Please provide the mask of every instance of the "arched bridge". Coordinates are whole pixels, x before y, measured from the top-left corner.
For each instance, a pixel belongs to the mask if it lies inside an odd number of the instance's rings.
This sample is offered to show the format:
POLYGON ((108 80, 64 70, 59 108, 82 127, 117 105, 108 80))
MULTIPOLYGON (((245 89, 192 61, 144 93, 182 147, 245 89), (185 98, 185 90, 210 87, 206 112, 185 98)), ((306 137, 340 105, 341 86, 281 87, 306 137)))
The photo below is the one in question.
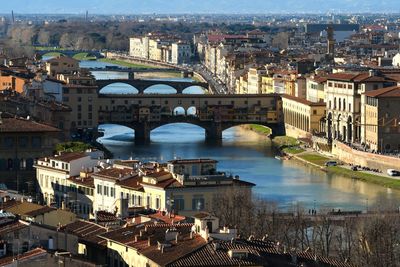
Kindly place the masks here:
POLYGON ((86 53, 89 55, 87 56, 92 56, 98 58, 103 58, 104 56, 100 51, 84 50, 64 50, 48 49, 45 49, 41 50, 36 50, 36 53, 42 56, 43 56, 49 53, 53 53, 55 52, 68 57, 72 57, 71 58, 78 54, 82 53, 86 53))
POLYGON ((146 94, 142 95, 99 95, 99 109, 98 118, 99 124, 109 123, 123 125, 131 128, 135 130, 135 141, 146 142, 150 141, 150 134, 152 130, 164 125, 174 123, 190 123, 205 128, 206 140, 221 140, 223 131, 231 127, 247 124, 256 124, 266 126, 272 129, 272 135, 285 135, 285 129, 283 121, 282 106, 282 101, 279 95, 272 94, 270 95, 149 95, 146 94))
POLYGON ((209 86, 208 83, 191 81, 186 82, 178 81, 151 80, 133 79, 109 79, 107 80, 97 80, 96 83, 98 87, 98 93, 103 88, 109 85, 117 83, 122 83, 130 85, 137 89, 139 94, 143 94, 146 89, 152 86, 157 85, 165 85, 169 86, 173 88, 177 91, 177 94, 182 94, 185 89, 194 86, 198 86, 204 88, 205 90, 209 90, 209 86))

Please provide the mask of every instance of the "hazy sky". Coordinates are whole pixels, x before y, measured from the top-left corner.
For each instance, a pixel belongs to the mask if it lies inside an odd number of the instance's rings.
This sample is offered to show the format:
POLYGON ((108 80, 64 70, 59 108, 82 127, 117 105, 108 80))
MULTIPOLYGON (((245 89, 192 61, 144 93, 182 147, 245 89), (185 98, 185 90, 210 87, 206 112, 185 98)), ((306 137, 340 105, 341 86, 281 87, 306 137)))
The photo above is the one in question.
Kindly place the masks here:
POLYGON ((287 13, 297 12, 302 13, 306 12, 313 13, 317 12, 321 13, 330 12, 400 12, 400 0, 1 0, 0 13, 8 13, 12 11, 19 13, 84 13, 87 9, 90 13, 107 14, 131 14, 154 13, 287 13))

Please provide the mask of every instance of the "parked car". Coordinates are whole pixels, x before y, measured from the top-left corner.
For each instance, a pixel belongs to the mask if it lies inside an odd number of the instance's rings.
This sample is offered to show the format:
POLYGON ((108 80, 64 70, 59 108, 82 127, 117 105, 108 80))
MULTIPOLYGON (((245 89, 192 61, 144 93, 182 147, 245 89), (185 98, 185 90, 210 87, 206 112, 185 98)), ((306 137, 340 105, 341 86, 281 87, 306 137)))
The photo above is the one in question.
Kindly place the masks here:
POLYGON ((353 171, 358 171, 358 170, 357 166, 352 166, 351 169, 353 171))
POLYGON ((339 164, 335 161, 327 161, 326 163, 325 161, 325 166, 329 167, 330 166, 336 166, 339 164))
POLYGON ((387 172, 388 175, 391 176, 400 176, 400 171, 399 171, 392 169, 388 169, 387 172))

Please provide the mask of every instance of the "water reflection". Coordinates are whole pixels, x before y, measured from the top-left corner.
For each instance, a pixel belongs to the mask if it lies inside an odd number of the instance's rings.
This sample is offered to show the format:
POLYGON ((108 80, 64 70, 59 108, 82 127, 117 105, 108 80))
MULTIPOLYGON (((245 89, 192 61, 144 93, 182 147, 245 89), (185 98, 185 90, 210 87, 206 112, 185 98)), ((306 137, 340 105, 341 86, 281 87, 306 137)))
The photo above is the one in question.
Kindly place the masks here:
POLYGON ((240 177, 257 185, 254 190, 256 196, 278 203, 281 208, 289 208, 298 204, 307 207, 311 207, 315 204, 318 209, 365 210, 367 198, 371 205, 382 197, 387 200, 392 199, 396 200, 400 199, 400 193, 395 190, 389 191, 385 188, 336 175, 329 175, 322 171, 293 160, 287 161, 279 161, 274 158, 274 153, 267 138, 238 127, 234 127, 224 131, 222 145, 209 145, 205 143, 204 130, 199 127, 187 124, 169 124, 156 129, 151 134, 151 143, 147 145, 135 145, 133 141, 134 135, 133 130, 128 128, 129 132, 121 134, 121 129, 115 131, 116 126, 104 125, 108 136, 100 140, 114 153, 117 158, 127 158, 131 157, 143 160, 154 160, 165 161, 176 158, 188 158, 209 157, 218 160, 220 169, 240 177))

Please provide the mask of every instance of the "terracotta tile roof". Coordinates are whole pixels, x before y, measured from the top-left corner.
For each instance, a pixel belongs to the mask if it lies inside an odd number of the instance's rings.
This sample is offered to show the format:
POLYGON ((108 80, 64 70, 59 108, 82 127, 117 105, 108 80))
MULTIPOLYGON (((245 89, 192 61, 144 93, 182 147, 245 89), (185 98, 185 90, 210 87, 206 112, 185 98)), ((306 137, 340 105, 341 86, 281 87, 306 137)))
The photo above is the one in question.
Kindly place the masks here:
POLYGON ((117 221, 118 219, 114 214, 106 211, 97 211, 97 222, 102 223, 106 222, 110 222, 117 221))
POLYGON ((124 169, 116 168, 111 168, 107 169, 104 169, 100 171, 93 174, 93 177, 106 178, 114 180, 118 180, 124 177, 128 176, 133 177, 137 176, 137 173, 133 171, 134 170, 128 168, 124 169))
POLYGON ((15 232, 28 227, 29 226, 25 224, 18 221, 11 221, 11 222, 4 224, 0 225, 0 236, 2 236, 6 234, 15 232))
POLYGON ((23 255, 5 257, 0 259, 0 266, 7 266, 13 263, 17 258, 19 262, 28 260, 35 257, 42 256, 47 254, 47 251, 41 248, 36 248, 21 254, 23 255))
POLYGON ((372 75, 372 76, 368 73, 367 72, 359 73, 353 73, 339 72, 341 73, 336 73, 328 75, 327 78, 328 80, 332 80, 350 82, 377 82, 394 81, 390 78, 382 75, 372 75))
POLYGON ((66 180, 70 180, 68 181, 81 185, 93 188, 95 188, 93 176, 92 178, 90 175, 87 177, 79 177, 81 176, 70 177, 66 180))
MULTIPOLYGON (((270 241, 237 239, 233 243, 229 241, 212 241, 188 254, 166 265, 169 267, 194 267, 223 266, 293 266, 291 254, 287 253, 279 252, 274 242, 270 241), (229 254, 229 250, 235 250, 247 252, 248 256, 244 258, 231 258, 229 254)), ((317 256, 317 262, 323 264, 323 266, 351 267, 353 265, 331 258, 317 256)), ((305 265, 312 264, 311 266, 315 266, 315 254, 310 252, 301 252, 297 254, 298 267, 299 266, 304 263, 305 265)))
POLYGON ((310 106, 326 106, 326 103, 321 102, 317 102, 317 103, 306 100, 307 99, 300 98, 293 96, 285 94, 281 96, 287 99, 292 100, 305 105, 310 106))
POLYGON ((49 212, 57 210, 58 209, 47 206, 45 206, 39 209, 35 210, 25 213, 25 215, 31 217, 35 217, 39 215, 42 215, 46 213, 50 213, 49 212))
POLYGON ((8 117, 2 117, 1 120, 0 129, 0 133, 4 132, 9 133, 33 132, 60 132, 61 130, 51 126, 44 124, 36 122, 22 118, 8 117))
POLYGON ((398 86, 391 86, 393 87, 388 87, 375 90, 371 91, 365 93, 365 95, 369 97, 382 98, 390 97, 391 98, 400 97, 400 87, 398 86))
POLYGON ((51 159, 55 160, 69 163, 70 162, 82 158, 89 157, 83 152, 64 152, 66 153, 61 153, 61 155, 57 155, 49 157, 49 159, 51 159))
POLYGON ((143 185, 153 186, 165 189, 166 188, 172 185, 181 187, 180 186, 182 185, 175 179, 173 178, 170 178, 157 183, 158 184, 143 183, 145 182, 140 183, 143 185))
POLYGON ((46 207, 38 204, 27 202, 19 202, 19 203, 8 208, 5 208, 6 211, 17 215, 25 215, 30 212, 39 210, 46 207))
POLYGON ((89 243, 101 245, 106 245, 106 243, 104 239, 97 236, 107 232, 107 228, 92 222, 81 220, 77 220, 79 221, 74 222, 63 227, 62 230, 64 230, 77 236, 82 241, 91 242, 89 243))
POLYGON ((122 180, 123 181, 119 181, 116 183, 122 187, 129 188, 131 188, 137 190, 143 189, 142 188, 141 184, 142 180, 142 177, 139 177, 138 175, 136 176, 122 180))
POLYGON ((152 214, 148 215, 148 217, 154 219, 158 221, 161 221, 165 223, 170 224, 181 222, 187 219, 186 218, 185 216, 178 215, 174 215, 174 214, 170 216, 170 215, 159 211, 159 212, 152 214))

